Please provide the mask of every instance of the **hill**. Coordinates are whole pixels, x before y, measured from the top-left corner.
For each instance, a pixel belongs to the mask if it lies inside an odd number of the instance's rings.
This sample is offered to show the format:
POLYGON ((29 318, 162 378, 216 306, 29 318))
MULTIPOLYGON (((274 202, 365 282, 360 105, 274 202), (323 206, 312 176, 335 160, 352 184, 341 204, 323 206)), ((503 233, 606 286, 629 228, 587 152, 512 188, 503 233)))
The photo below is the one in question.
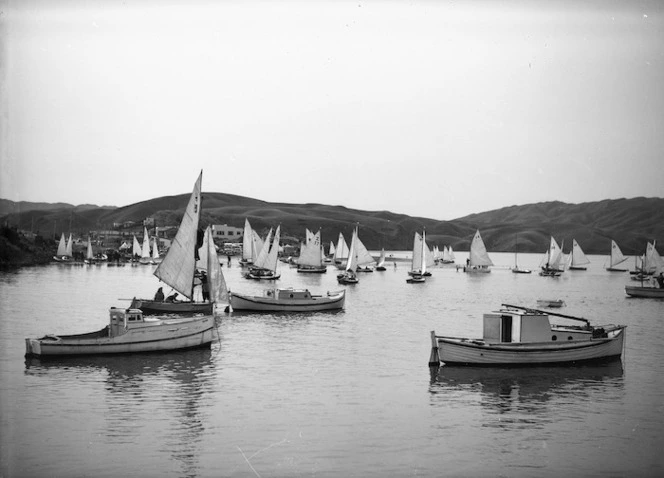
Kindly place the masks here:
MULTIPOLYGON (((359 224, 360 236, 369 249, 407 250, 411 248, 413 233, 426 227, 429 244, 450 245, 456 250, 468 250, 474 231, 479 228, 489 251, 504 252, 514 251, 517 233, 519 252, 544 252, 552 235, 568 250, 574 237, 588 254, 608 254, 611 239, 616 240, 625 254, 643 253, 647 241, 664 240, 664 198, 640 198, 608 200, 578 204, 569 204, 556 201, 502 208, 449 221, 441 221, 383 211, 365 211, 320 204, 301 204, 271 203, 255 199, 222 193, 203 192, 202 226, 221 223, 242 228, 246 217, 259 232, 265 233, 271 227, 281 224, 283 235, 303 239, 305 227, 315 231, 320 228, 326 244, 337 239, 340 231, 348 240, 355 224, 359 224)), ((83 235, 92 230, 112 229, 114 223, 141 222, 148 217, 153 217, 157 226, 178 225, 189 198, 188 194, 157 198, 122 207, 73 206, 64 204, 22 203, 20 213, 7 214, 0 218, 3 224, 9 224, 23 230, 39 232, 44 236, 59 237, 60 233, 72 231, 83 235), (34 209, 27 209, 30 204, 37 204, 34 209)), ((11 206, 11 201, 2 200, 3 210, 11 206)))

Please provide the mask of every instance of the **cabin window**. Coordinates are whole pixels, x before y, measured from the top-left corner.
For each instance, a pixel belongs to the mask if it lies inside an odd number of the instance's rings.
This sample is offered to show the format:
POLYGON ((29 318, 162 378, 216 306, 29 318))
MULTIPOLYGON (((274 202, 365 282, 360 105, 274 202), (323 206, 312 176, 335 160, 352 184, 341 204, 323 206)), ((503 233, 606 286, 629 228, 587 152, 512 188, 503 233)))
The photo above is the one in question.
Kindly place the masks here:
POLYGON ((512 316, 502 316, 501 338, 501 342, 512 342, 512 316))
POLYGON ((293 293, 290 293, 290 298, 293 298, 294 297, 293 293))
POLYGON ((552 341, 557 341, 557 336, 555 335, 552 336, 552 341))

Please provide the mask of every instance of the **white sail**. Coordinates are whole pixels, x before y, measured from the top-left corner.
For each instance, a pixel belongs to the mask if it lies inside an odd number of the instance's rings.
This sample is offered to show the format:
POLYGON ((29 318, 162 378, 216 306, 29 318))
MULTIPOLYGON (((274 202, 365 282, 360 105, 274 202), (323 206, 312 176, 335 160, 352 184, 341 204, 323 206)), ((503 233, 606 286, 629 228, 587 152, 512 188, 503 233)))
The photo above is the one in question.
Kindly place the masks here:
POLYGON ((177 233, 166 255, 153 274, 174 289, 192 301, 193 295, 193 280, 195 269, 195 249, 197 245, 197 234, 201 210, 201 194, 202 170, 195 184, 194 188, 177 233))
POLYGON ((334 256, 335 252, 335 246, 333 242, 334 241, 330 241, 329 253, 328 253, 330 256, 334 256))
POLYGON ((478 229, 471 243, 470 250, 470 266, 492 266, 493 264, 489 256, 484 243, 481 237, 479 230, 478 229))
POLYGON ((386 257, 384 249, 381 249, 380 255, 379 258, 377 265, 377 267, 383 267, 385 263, 386 259, 386 257))
POLYGON ((609 267, 615 267, 628 259, 624 256, 621 250, 617 244, 613 239, 611 245, 610 262, 609 267))
MULTIPOLYGON (((357 228, 355 228, 352 235, 351 244, 348 253, 348 260, 346 261, 346 265, 345 270, 354 273, 357 266, 357 256, 356 252, 357 236, 357 228)), ((343 241, 343 235, 342 237, 340 233, 340 237, 343 241)))
POLYGON ((415 272, 419 272, 422 270, 423 258, 422 238, 417 231, 414 234, 413 248, 412 253, 411 271, 415 272))
POLYGON ((137 239, 135 235, 133 237, 132 256, 139 256, 140 258, 141 252, 141 246, 137 239))
POLYGON ((210 289, 210 302, 217 304, 229 304, 229 294, 225 280, 214 243, 211 227, 209 225, 206 231, 204 241, 207 245, 206 255, 207 259, 206 268, 207 270, 208 282, 210 289))
POLYGON ((68 241, 67 240, 65 255, 69 257, 72 257, 73 255, 73 241, 72 234, 70 233, 68 241))
POLYGON ((207 232, 207 228, 203 236, 203 242, 201 246, 198 250, 198 258, 196 261, 195 269, 202 270, 207 270, 208 266, 208 260, 209 240, 207 232))
MULTIPOLYGON (((280 226, 278 226, 276 230, 272 244, 264 266, 265 268, 270 270, 276 274, 276 272, 278 261, 278 255, 280 247, 279 245, 280 239, 280 226)), ((267 248, 267 242, 266 245, 267 248)))
POLYGON ((662 268, 662 259, 657 251, 655 246, 656 242, 654 240, 653 243, 648 242, 646 251, 645 258, 644 270, 649 273, 653 273, 658 270, 662 268))
POLYGON ((564 264, 564 255, 561 248, 557 243, 554 237, 551 235, 550 241, 550 245, 542 261, 541 265, 545 267, 550 269, 561 270, 561 264, 564 264))
POLYGON ((359 236, 356 232, 356 237, 355 252, 356 262, 357 266, 361 266, 365 267, 369 265, 375 265, 375 260, 368 251, 366 247, 359 238, 359 236))
POLYGON ((251 241, 252 239, 252 251, 250 261, 255 265, 262 250, 264 246, 264 242, 255 230, 252 230, 251 241))
POLYGON ((268 254, 269 254, 272 237, 273 230, 271 227, 267 236, 265 241, 264 241, 257 257, 253 262, 253 266, 257 268, 267 268, 268 254))
POLYGON ((434 262, 433 259, 426 243, 426 233, 427 232, 423 231, 422 240, 421 238, 422 248, 422 255, 423 257, 421 269, 421 274, 424 275, 426 271, 429 260, 429 256, 431 256, 430 261, 432 266, 434 262))
POLYGON ((571 267, 583 266, 590 263, 590 261, 585 254, 575 239, 573 239, 573 247, 572 247, 570 263, 571 267))
POLYGON ((86 259, 90 260, 94 259, 93 251, 90 237, 88 237, 87 249, 86 254, 86 259))
POLYGON ((334 260, 343 260, 349 258, 349 248, 345 241, 343 234, 339 233, 338 243, 334 255, 334 260))
POLYGON ((252 257, 253 243, 253 230, 250 225, 248 219, 245 219, 245 223, 243 236, 243 240, 242 259, 245 261, 250 261, 254 258, 252 257))
POLYGON ((315 236, 312 231, 311 231, 307 228, 305 228, 305 238, 306 236, 305 244, 308 244, 314 240, 315 236))
POLYGON ((453 262, 454 262, 455 258, 454 252, 453 251, 452 246, 449 246, 449 260, 453 262))
POLYGON ((60 257, 65 256, 67 251, 65 237, 64 233, 62 233, 60 241, 58 247, 57 252, 57 256, 60 257))
MULTIPOLYGON (((320 237, 320 230, 318 233, 309 237, 306 243, 302 244, 298 261, 298 265, 305 266, 320 267, 323 265, 323 261, 320 237)), ((308 228, 306 233, 309 234, 308 228)))
POLYGON ((148 228, 144 227, 144 235, 141 252, 141 258, 145 259, 146 258, 150 258, 150 241, 147 229, 148 228))
POLYGON ((158 246, 158 242, 157 237, 154 237, 153 241, 152 254, 152 258, 154 259, 158 259, 160 258, 158 246))

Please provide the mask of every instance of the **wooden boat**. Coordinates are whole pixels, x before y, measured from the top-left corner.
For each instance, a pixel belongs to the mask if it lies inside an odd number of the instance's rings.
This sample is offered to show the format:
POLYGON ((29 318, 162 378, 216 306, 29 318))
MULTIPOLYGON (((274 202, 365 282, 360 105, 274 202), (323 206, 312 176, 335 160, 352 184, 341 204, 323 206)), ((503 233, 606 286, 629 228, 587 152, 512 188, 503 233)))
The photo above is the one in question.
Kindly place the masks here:
POLYGON ((664 288, 644 285, 638 286, 634 286, 626 285, 625 290, 626 294, 631 297, 646 298, 657 298, 664 299, 664 288))
POLYGON ((263 295, 254 296, 236 293, 230 293, 230 302, 233 310, 269 311, 272 312, 302 312, 332 310, 342 309, 345 302, 345 290, 331 293, 329 292, 325 295, 314 295, 307 289, 279 288, 274 288, 263 291, 263 295))
POLYGON ((609 264, 606 268, 607 271, 616 272, 626 272, 628 269, 616 267, 627 260, 627 257, 624 256, 621 250, 615 241, 611 239, 611 249, 609 259, 609 264))
POLYGON ((576 240, 573 238, 573 244, 569 259, 569 263, 568 270, 587 270, 586 265, 591 263, 576 240))
POLYGON ((245 222, 243 236, 242 256, 239 261, 240 266, 244 267, 253 264, 254 257, 257 257, 257 253, 254 246, 254 232, 248 220, 245 217, 245 222))
POLYGON ((278 226, 271 244, 269 240, 272 232, 269 233, 264 246, 255 262, 250 268, 249 272, 245 276, 246 278, 256 280, 275 280, 280 278, 280 275, 277 271, 280 234, 280 226, 278 226))
POLYGON ((368 250, 359 237, 359 232, 356 227, 355 244, 355 256, 356 272, 373 272, 375 267, 376 263, 374 259, 371 255, 368 250))
POLYGON ((493 265, 479 231, 478 229, 471 242, 469 258, 466 265, 463 269, 464 272, 471 273, 490 273, 491 271, 489 267, 493 265))
POLYGON ((537 302, 538 307, 555 308, 560 308, 564 306, 565 306, 565 302, 561 299, 538 299, 537 302))
POLYGON ((561 247, 557 243, 554 237, 551 235, 550 241, 550 245, 545 256, 546 263, 541 266, 540 276, 551 277, 559 277, 563 271, 563 255, 561 247))
POLYGON ((70 233, 68 241, 65 241, 65 236, 63 232, 61 236, 56 254, 53 258, 56 262, 63 263, 69 263, 74 262, 73 257, 73 243, 72 236, 70 233))
POLYGON ((625 285, 625 293, 631 297, 650 298, 664 298, 664 264, 655 247, 655 243, 648 242, 645 253, 642 259, 641 270, 646 272, 631 276, 631 279, 641 281, 640 286, 635 286, 625 285), (651 277, 648 272, 652 273, 654 277, 651 277))
POLYGON ((442 363, 448 365, 499 366, 566 365, 613 359, 622 356, 626 325, 613 325, 591 326, 587 319, 522 307, 503 304, 499 311, 484 314, 484 337, 477 339, 437 336, 433 330, 431 334, 432 348, 429 363, 433 367, 442 363), (582 326, 551 324, 550 316, 584 322, 582 326))
POLYGON ((160 318, 145 317, 140 309, 132 309, 110 308, 110 324, 96 332, 72 335, 47 335, 38 339, 26 338, 26 356, 42 356, 91 355, 168 351, 207 346, 213 341, 214 317, 210 315, 185 318, 164 317, 160 318))
POLYGON ((301 245, 300 251, 300 255, 297 262, 297 273, 327 273, 327 267, 324 262, 325 257, 322 243, 320 229, 316 234, 312 234, 307 228, 306 233, 305 243, 301 245))
MULTIPOLYGON (((207 244, 211 250, 207 251, 208 263, 208 278, 211 291, 211 297, 209 301, 195 300, 194 291, 194 284, 197 273, 196 251, 198 238, 198 228, 201 210, 201 196, 202 174, 201 170, 191 195, 180 225, 173 241, 165 256, 153 273, 158 278, 180 294, 188 300, 170 302, 147 299, 134 298, 130 307, 141 309, 145 315, 170 313, 181 314, 194 314, 198 313, 211 314, 214 308, 213 296, 223 297, 227 295, 225 282, 211 235, 211 228, 206 229, 205 235, 208 239, 207 244)), ((199 262, 198 267, 204 267, 199 262)))
POLYGON ((357 256, 355 252, 357 240, 357 226, 353 232, 353 233, 344 272, 337 275, 337 279, 340 284, 357 284, 359 281, 355 271, 357 266, 357 256))
POLYGON ((511 269, 513 273, 524 274, 529 274, 533 272, 529 269, 519 267, 517 259, 518 241, 518 234, 515 234, 515 266, 511 269))

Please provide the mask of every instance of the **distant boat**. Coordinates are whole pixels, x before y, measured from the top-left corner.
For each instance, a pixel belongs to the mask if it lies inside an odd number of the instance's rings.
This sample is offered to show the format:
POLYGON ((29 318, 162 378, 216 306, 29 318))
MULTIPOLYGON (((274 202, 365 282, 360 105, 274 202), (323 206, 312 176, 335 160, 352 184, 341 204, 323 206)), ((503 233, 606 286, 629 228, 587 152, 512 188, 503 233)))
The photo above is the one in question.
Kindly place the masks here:
POLYGON ((550 241, 550 245, 545 256, 545 264, 541 266, 540 276, 553 277, 557 277, 561 275, 562 271, 563 255, 562 250, 552 235, 550 241))
POLYGON ((463 270, 469 273, 488 273, 492 271, 489 267, 493 265, 479 231, 477 230, 471 243, 469 257, 466 265, 463 270))
POLYGON ((515 234, 515 266, 511 269, 513 273, 525 274, 529 274, 533 272, 530 269, 522 268, 518 266, 517 256, 518 244, 518 234, 515 234))
POLYGON ((162 259, 159 253, 158 246, 158 241, 156 235, 153 240, 153 242, 151 260, 153 264, 157 264, 161 263, 162 259))
POLYGON ((334 252, 333 259, 334 264, 341 270, 345 270, 345 265, 348 259, 349 253, 349 246, 346 244, 345 239, 342 233, 339 233, 337 245, 334 252))
POLYGON ((85 263, 90 265, 96 263, 95 257, 93 253, 92 245, 90 237, 88 235, 87 247, 86 252, 86 256, 84 260, 85 263))
POLYGON ((242 256, 239 262, 240 266, 245 266, 253 264, 254 257, 258 254, 254 252, 254 245, 253 238, 254 232, 247 218, 245 221, 243 236, 242 256))
POLYGON ((368 250, 359 237, 359 232, 356 227, 355 240, 355 254, 356 272, 373 272, 375 267, 376 262, 369 252, 368 250))
POLYGON ((144 265, 153 264, 150 251, 150 240, 148 232, 146 227, 144 227, 144 234, 143 241, 141 249, 141 256, 139 262, 144 265))
POLYGON ((72 236, 70 233, 68 241, 65 241, 65 236, 63 232, 56 252, 56 256, 53 256, 53 259, 58 262, 73 262, 73 241, 72 236))
POLYGON ((300 249, 300 255, 297 262, 297 273, 327 273, 327 267, 324 262, 324 252, 322 243, 320 230, 315 234, 313 234, 306 228, 306 238, 300 249))
POLYGON ((407 283, 424 283, 427 272, 427 261, 425 252, 425 248, 427 248, 425 238, 425 230, 421 237, 418 232, 414 233, 413 249, 411 265, 411 271, 407 274, 410 276, 406 279, 407 283))
POLYGON ((386 260, 385 251, 384 249, 381 249, 380 255, 376 266, 376 271, 385 271, 386 269, 385 265, 384 265, 386 260))
POLYGON ((538 307, 553 308, 560 308, 564 306, 565 306, 565 302, 561 299, 538 299, 537 302, 538 307))
POLYGON ((576 240, 573 238, 573 243, 572 250, 570 255, 568 270, 587 270, 586 265, 591 263, 576 240))
POLYGON ((445 264, 454 263, 455 261, 455 256, 453 250, 451 246, 444 246, 442 254, 442 263, 445 264))
POLYGON ((331 310, 338 310, 343 308, 345 300, 345 291, 343 290, 325 295, 314 295, 307 289, 277 288, 264 290, 263 295, 251 295, 231 293, 230 302, 234 311, 244 310, 278 312, 305 312, 331 310))
MULTIPOLYGON (((353 232, 351 243, 349 249, 344 272, 337 275, 338 282, 342 284, 356 284, 360 281, 356 274, 357 260, 356 250, 357 238, 357 226, 353 232)), ((343 240, 341 233, 339 238, 343 240)), ((339 246, 336 250, 339 251, 339 246)))
POLYGON ((620 248, 614 240, 611 240, 611 249, 609 259, 609 266, 605 268, 607 271, 616 272, 625 272, 629 269, 621 268, 617 267, 628 259, 624 256, 620 248))
POLYGON ((626 294, 632 297, 647 298, 664 298, 664 264, 655 247, 655 243, 648 242, 642 266, 643 270, 648 271, 652 270, 655 277, 651 277, 647 274, 636 276, 641 282, 640 286, 625 285, 625 290, 626 294))
POLYGON ((39 339, 26 338, 26 356, 53 357, 76 355, 95 355, 137 353, 179 350, 183 349, 210 346, 214 336, 214 317, 210 315, 187 318, 146 318, 140 309, 131 309, 110 308, 110 323, 100 331, 73 335, 47 335, 39 339))
POLYGON ((280 236, 280 225, 278 225, 271 244, 269 240, 271 235, 271 230, 268 235, 260 255, 259 256, 250 268, 249 273, 245 275, 246 278, 256 280, 276 280, 280 278, 280 275, 277 271, 280 236))
POLYGON ((511 367, 518 366, 549 365, 575 365, 588 362, 618 359, 622 356, 626 326, 622 325, 613 325, 591 326, 587 319, 504 304, 501 309, 483 316, 483 337, 478 339, 442 336, 436 335, 435 330, 431 332, 432 349, 429 361, 430 366, 448 365, 493 366, 511 367), (583 326, 569 325, 571 326, 551 324, 550 316, 585 322, 583 326))

